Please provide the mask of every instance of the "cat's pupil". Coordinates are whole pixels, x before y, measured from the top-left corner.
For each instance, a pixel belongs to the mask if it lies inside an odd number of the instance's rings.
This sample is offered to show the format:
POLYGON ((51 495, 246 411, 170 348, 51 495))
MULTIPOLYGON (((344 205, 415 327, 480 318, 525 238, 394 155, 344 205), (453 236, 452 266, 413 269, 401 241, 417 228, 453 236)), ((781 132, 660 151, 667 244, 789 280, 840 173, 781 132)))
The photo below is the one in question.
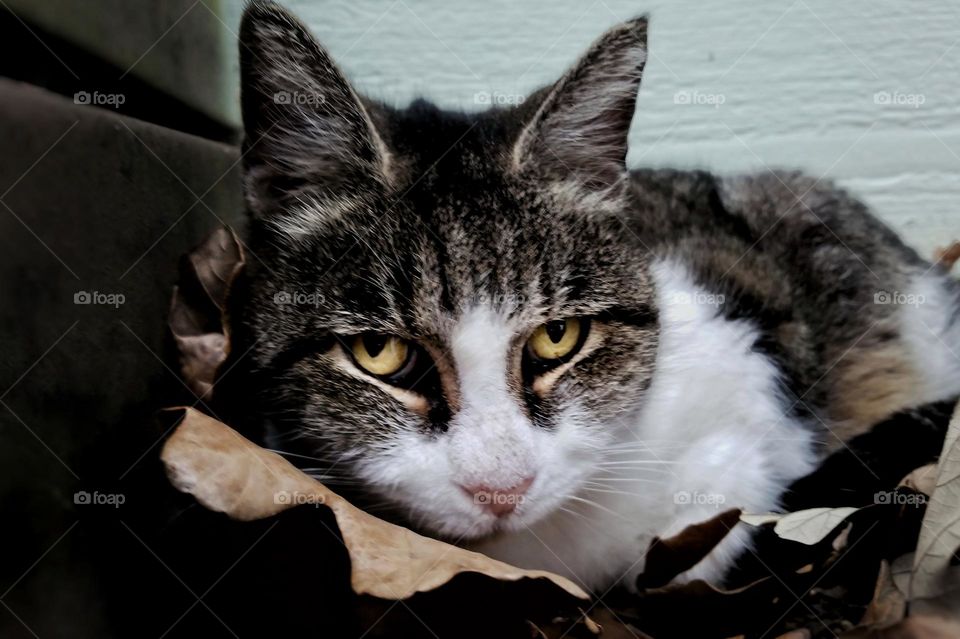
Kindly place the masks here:
POLYGON ((369 355, 375 358, 381 353, 387 341, 387 336, 379 334, 365 334, 362 338, 363 345, 369 355))
POLYGON ((559 343, 563 338, 566 332, 566 320, 555 320, 547 323, 545 327, 547 335, 554 344, 559 343))

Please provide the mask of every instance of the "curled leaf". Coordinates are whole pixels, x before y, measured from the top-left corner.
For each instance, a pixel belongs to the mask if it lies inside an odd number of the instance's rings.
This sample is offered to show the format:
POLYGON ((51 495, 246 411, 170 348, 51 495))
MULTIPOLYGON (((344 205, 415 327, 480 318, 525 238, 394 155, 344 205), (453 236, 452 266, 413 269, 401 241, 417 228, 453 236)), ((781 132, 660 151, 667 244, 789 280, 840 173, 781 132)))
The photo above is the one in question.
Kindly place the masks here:
POLYGON ((335 516, 351 560, 351 584, 356 593, 391 600, 407 599, 416 593, 437 589, 461 573, 478 573, 500 581, 511 582, 527 579, 544 580, 553 586, 558 599, 587 599, 588 595, 570 580, 545 571, 523 570, 470 551, 419 535, 407 529, 381 520, 357 508, 276 454, 260 448, 220 422, 193 409, 185 408, 182 422, 166 442, 161 455, 171 481, 179 490, 191 494, 205 507, 239 520, 252 520, 271 516, 295 505, 310 503, 330 508, 335 516))
POLYGON ((905 592, 899 588, 897 574, 894 570, 903 571, 902 560, 899 566, 891 565, 889 561, 883 560, 878 576, 873 598, 866 611, 861 623, 864 632, 890 627, 900 622, 905 617, 907 604, 905 592))
POLYGON ((815 545, 827 537, 852 514, 859 509, 852 507, 841 507, 837 508, 813 508, 785 514, 772 513, 768 514, 747 514, 741 515, 740 520, 754 526, 759 526, 769 523, 775 523, 774 531, 781 538, 809 545, 815 545))
POLYGON ((929 464, 918 468, 911 472, 900 482, 900 486, 902 486, 923 494, 930 496, 935 488, 937 479, 937 464, 929 464))
POLYGON ((954 241, 946 247, 937 247, 934 252, 934 262, 939 264, 949 271, 960 258, 960 242, 954 241))
POLYGON ((960 560, 960 404, 951 419, 938 466, 936 484, 929 499, 920 532, 909 591, 909 600, 924 599, 936 599, 952 593, 960 611, 960 570, 953 569, 960 560))
POLYGON ((182 376, 185 382, 198 397, 210 399, 217 370, 229 353, 229 326, 226 316, 226 301, 232 283, 244 266, 245 260, 241 243, 231 229, 219 228, 210 234, 205 241, 184 259, 179 285, 174 288, 168 319, 168 324, 178 350, 182 376))
POLYGON ((740 519, 740 509, 731 509, 720 514, 707 521, 688 526, 676 535, 668 538, 654 538, 651 542, 645 557, 644 571, 638 578, 638 588, 654 588, 663 586, 682 573, 692 568, 711 552, 727 535, 740 519))

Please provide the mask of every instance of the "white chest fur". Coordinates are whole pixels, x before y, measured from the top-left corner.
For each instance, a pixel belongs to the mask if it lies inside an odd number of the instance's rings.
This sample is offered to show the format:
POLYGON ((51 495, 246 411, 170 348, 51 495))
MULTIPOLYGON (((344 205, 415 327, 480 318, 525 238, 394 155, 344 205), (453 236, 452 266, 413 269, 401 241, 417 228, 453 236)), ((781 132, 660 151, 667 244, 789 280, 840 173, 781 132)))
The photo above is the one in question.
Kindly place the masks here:
MULTIPOLYGON (((774 510, 785 487, 793 480, 813 470, 812 433, 789 414, 790 402, 779 392, 777 367, 764 355, 752 349, 758 334, 750 322, 725 320, 716 313, 720 300, 695 285, 681 264, 663 260, 654 266, 660 312, 661 336, 653 382, 636 412, 608 426, 616 435, 603 464, 582 491, 559 510, 523 530, 479 542, 476 549, 517 565, 549 569, 564 574, 593 590, 602 590, 618 582, 631 586, 643 568, 643 556, 653 537, 672 535, 691 523, 706 520, 725 509, 736 507, 755 512, 774 510)), ((683 576, 718 578, 750 540, 744 531, 737 529, 706 559, 683 576)))

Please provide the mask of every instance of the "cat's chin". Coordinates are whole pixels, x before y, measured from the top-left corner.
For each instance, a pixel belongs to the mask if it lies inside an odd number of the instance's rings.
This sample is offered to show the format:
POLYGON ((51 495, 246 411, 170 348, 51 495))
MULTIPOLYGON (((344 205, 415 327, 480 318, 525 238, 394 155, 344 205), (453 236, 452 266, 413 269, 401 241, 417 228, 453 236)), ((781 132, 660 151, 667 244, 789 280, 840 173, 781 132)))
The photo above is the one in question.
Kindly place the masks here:
POLYGON ((432 522, 421 527, 423 533, 457 545, 474 545, 500 536, 527 530, 552 510, 545 513, 539 512, 513 513, 502 517, 488 516, 450 519, 439 522, 432 522))
POLYGON ((454 544, 461 545, 475 543, 494 537, 502 533, 510 532, 525 528, 521 517, 514 515, 503 518, 491 520, 481 519, 458 521, 445 521, 438 525, 429 525, 422 527, 422 532, 430 536, 435 537, 454 544))

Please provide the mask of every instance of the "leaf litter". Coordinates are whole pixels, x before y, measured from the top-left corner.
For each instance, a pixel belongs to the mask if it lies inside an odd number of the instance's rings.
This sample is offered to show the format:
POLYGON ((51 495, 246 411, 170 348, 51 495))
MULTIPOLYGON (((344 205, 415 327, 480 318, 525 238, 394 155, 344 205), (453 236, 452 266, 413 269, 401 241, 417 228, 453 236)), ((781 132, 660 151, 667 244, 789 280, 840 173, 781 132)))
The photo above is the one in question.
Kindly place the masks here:
MULTIPOLYGON (((787 513, 742 513, 734 508, 637 551, 646 561, 634 589, 618 589, 596 598, 565 577, 544 571, 525 570, 413 532, 362 511, 279 456, 256 445, 226 425, 193 408, 180 408, 183 417, 160 454, 171 483, 206 508, 240 521, 267 519, 292 508, 324 508, 332 511, 350 561, 350 586, 363 602, 377 602, 382 610, 398 602, 430 619, 442 617, 471 637, 470 615, 477 596, 503 598, 503 624, 493 623, 499 637, 630 637, 660 639, 672 637, 824 637, 922 639, 960 637, 960 408, 952 415, 938 463, 919 466, 882 499, 862 506, 818 507, 787 513), (721 585, 683 578, 737 525, 756 528, 757 544, 749 553, 758 573, 745 572, 721 585)), ((226 302, 232 281, 245 266, 242 246, 230 229, 219 229, 185 260, 171 306, 169 325, 177 346, 183 378, 199 397, 211 398, 218 368, 229 352, 229 321, 226 302)), ((955 244, 943 252, 942 263, 949 268, 960 252, 955 244)), ((375 636, 395 635, 388 622, 375 636)), ((395 628, 397 636, 408 636, 409 629, 395 628)))

